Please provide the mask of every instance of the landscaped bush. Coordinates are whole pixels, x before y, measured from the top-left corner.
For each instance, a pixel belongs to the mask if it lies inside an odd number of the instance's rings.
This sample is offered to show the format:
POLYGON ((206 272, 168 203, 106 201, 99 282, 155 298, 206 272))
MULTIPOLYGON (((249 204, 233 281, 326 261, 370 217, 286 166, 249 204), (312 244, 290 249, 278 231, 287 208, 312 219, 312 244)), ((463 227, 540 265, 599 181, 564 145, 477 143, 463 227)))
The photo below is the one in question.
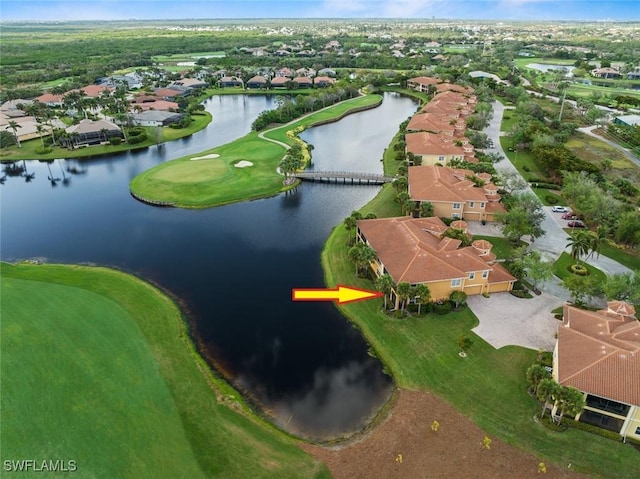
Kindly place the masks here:
POLYGON ((589 270, 584 266, 582 265, 574 264, 570 266, 570 271, 575 274, 582 276, 585 276, 589 274, 589 270))
POLYGON ((109 138, 109 144, 114 146, 116 145, 120 145, 122 142, 122 138, 113 136, 115 137, 113 137, 109 138))
POLYGON ((452 311, 453 307, 452 303, 449 301, 445 301, 441 303, 434 303, 433 305, 433 309, 434 313, 441 315, 444 315, 449 313, 452 311))
POLYGON ((533 297, 528 291, 524 290, 514 290, 510 291, 510 294, 518 298, 529 299, 533 297))
POLYGON ((35 153, 40 154, 45 154, 49 153, 53 151, 52 148, 48 147, 45 147, 39 146, 35 148, 35 153))
POLYGON ((146 135, 140 135, 138 136, 130 136, 127 141, 128 141, 129 144, 132 145, 143 143, 146 139, 146 135))
POLYGON ((546 194, 545 199, 549 204, 554 205, 558 203, 558 199, 556 196, 552 195, 547 195, 546 194))
MULTIPOLYGON (((623 440, 619 433, 612 431, 600 428, 596 426, 589 424, 573 420, 571 417, 566 420, 566 425, 571 428, 576 429, 582 430, 588 432, 610 439, 620 442, 623 440)), ((565 420, 563 417, 563 423, 565 420)))

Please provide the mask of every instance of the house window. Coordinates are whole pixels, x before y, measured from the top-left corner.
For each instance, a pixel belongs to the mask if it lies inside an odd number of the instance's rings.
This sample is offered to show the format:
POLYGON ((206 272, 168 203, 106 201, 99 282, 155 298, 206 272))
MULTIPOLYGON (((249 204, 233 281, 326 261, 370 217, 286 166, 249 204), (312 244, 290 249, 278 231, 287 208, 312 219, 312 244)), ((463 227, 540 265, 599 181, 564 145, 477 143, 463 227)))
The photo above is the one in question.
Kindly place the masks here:
POLYGON ((635 435, 640 435, 640 426, 638 427, 637 427, 635 431, 635 435))
POLYGON ((471 272, 470 274, 469 272, 469 279, 471 280, 475 279, 475 272, 471 272))
POLYGON ((483 271, 482 274, 482 278, 487 278, 489 273, 489 271, 483 271))
POLYGON ((451 282, 451 287, 456 287, 461 285, 461 279, 452 279, 451 282))
POLYGON ((443 156, 439 156, 438 161, 442 161, 441 162, 445 160, 445 157, 443 156))
POLYGON ((481 202, 480 205, 481 208, 485 208, 485 202, 481 202))
POLYGON ((459 209, 461 208, 461 204, 459 203, 453 203, 453 209, 459 209))
POLYGON ((469 204, 470 209, 471 208, 474 208, 475 206, 475 202, 471 201, 469 204))
POLYGON ((457 213, 452 213, 452 218, 455 219, 459 219, 460 217, 461 216, 457 213))

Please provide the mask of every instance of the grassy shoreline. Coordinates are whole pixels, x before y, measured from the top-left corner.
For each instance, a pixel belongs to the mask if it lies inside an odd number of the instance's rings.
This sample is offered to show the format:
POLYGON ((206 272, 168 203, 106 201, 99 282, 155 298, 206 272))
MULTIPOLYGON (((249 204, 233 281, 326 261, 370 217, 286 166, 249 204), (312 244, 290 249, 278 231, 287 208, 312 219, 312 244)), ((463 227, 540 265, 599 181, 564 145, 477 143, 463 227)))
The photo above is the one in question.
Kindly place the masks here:
POLYGON ((82 475, 121 477, 179 476, 198 477, 330 477, 326 467, 298 448, 295 440, 251 412, 238 393, 214 375, 196 350, 188 335, 185 321, 175 303, 155 287, 129 274, 105 268, 67 265, 1 264, 3 303, 2 352, 13 359, 2 361, 3 394, 2 399, 3 412, 12 411, 2 427, 3 459, 23 457, 76 459, 82 475), (31 383, 29 388, 15 387, 38 374, 44 374, 42 382, 31 383), (65 437, 52 452, 49 439, 54 433, 65 437), (111 460, 109 455, 122 448, 120 461, 111 460), (44 432, 36 440, 32 435, 35 427, 44 432), (164 446, 172 443, 170 456, 164 446), (26 291, 31 301, 24 301, 26 291))
POLYGON ((276 172, 279 162, 287 151, 281 143, 292 145, 295 139, 286 134, 293 131, 297 134, 304 129, 319 124, 338 120, 346 115, 377 106, 382 102, 380 95, 367 95, 336 104, 289 123, 261 133, 252 132, 230 143, 161 164, 138 175, 130 182, 130 189, 133 195, 149 203, 162 204, 186 208, 208 208, 237 202, 273 196, 296 186, 283 184, 283 177, 276 172), (252 165, 243 169, 234 167, 241 161, 249 161, 252 165), (190 159, 210 155, 219 155, 219 157, 195 161, 190 159))

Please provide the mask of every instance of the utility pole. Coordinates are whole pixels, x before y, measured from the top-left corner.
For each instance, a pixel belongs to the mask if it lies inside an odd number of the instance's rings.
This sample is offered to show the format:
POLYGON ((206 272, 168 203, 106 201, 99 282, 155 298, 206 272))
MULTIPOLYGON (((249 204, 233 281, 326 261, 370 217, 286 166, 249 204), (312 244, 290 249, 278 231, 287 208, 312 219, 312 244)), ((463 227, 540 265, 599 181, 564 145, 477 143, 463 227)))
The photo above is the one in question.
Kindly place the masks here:
POLYGON ((564 103, 566 98, 567 87, 565 85, 565 88, 563 94, 561 105, 559 116, 559 120, 557 121, 561 122, 562 120, 563 111, 564 107, 564 103))

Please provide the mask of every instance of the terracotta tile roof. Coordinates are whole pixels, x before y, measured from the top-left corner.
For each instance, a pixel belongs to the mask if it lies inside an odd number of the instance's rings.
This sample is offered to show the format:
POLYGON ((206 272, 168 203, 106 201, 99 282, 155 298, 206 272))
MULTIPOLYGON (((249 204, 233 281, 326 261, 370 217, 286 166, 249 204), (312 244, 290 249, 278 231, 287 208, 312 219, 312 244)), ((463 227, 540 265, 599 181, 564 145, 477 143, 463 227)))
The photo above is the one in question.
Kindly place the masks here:
MULTIPOLYGON (((490 270, 490 281, 496 282, 492 277, 495 266, 489 265, 478 255, 476 250, 470 247, 459 248, 461 241, 449 238, 440 238, 440 234, 447 228, 439 218, 420 218, 400 217, 364 220, 357 221, 358 228, 375 251, 388 272, 395 282, 423 283, 468 277, 470 272, 490 270)), ((499 271, 496 277, 500 280, 504 275, 499 271)))
POLYGON ((106 91, 111 92, 115 91, 115 88, 111 87, 96 85, 89 85, 81 88, 81 90, 87 95, 85 96, 96 98, 101 96, 102 92, 106 90, 106 91))
POLYGON ((159 88, 154 91, 155 96, 166 98, 171 98, 179 96, 183 96, 184 92, 178 90, 167 88, 159 88))
POLYGON ((453 91, 470 94, 474 92, 473 88, 469 87, 464 87, 459 85, 446 82, 436 85, 437 92, 453 91))
POLYGON ((452 136, 454 132, 467 128, 465 122, 461 120, 454 120, 444 115, 433 113, 418 113, 412 117, 407 126, 407 131, 428 131, 436 133, 449 132, 452 136), (452 120, 456 122, 451 125, 452 120))
POLYGON ((314 84, 321 84, 325 83, 332 84, 335 82, 335 79, 327 76, 318 76, 313 79, 314 84))
POLYGON ((285 86, 287 82, 291 81, 291 79, 287 77, 276 77, 271 80, 271 85, 274 86, 285 86))
POLYGON ((248 80, 247 83, 247 84, 251 83, 255 83, 266 84, 267 81, 265 77, 261 75, 256 75, 248 80))
POLYGON ((296 77, 292 80, 294 83, 301 84, 311 85, 313 82, 311 78, 304 76, 298 76, 300 77, 296 77))
POLYGON ((640 323, 634 317, 611 313, 611 309, 596 312, 582 310, 565 304, 563 324, 558 328, 558 338, 557 375, 559 383, 572 386, 582 391, 605 398, 640 407, 640 323))
POLYGON ((436 166, 413 166, 408 168, 408 189, 411 199, 418 201, 460 202, 475 201, 488 202, 485 192, 465 177, 473 174, 472 170, 459 169, 436 166))
POLYGON ((464 230, 465 231, 467 230, 468 226, 467 222, 466 222, 462 220, 455 220, 457 221, 453 221, 450 225, 451 228, 464 230))
POLYGON ((62 95, 56 95, 48 93, 46 93, 34 99, 42 103, 61 103, 62 101, 62 95))
POLYGON ((435 78, 423 76, 419 76, 421 77, 416 77, 406 80, 409 82, 411 82, 415 84, 424 85, 434 85, 440 83, 441 80, 435 78))
POLYGON ((463 146, 457 146, 454 142, 457 140, 448 136, 425 132, 413 132, 405 134, 406 147, 407 151, 419 155, 455 155, 463 157, 468 154, 463 146))

